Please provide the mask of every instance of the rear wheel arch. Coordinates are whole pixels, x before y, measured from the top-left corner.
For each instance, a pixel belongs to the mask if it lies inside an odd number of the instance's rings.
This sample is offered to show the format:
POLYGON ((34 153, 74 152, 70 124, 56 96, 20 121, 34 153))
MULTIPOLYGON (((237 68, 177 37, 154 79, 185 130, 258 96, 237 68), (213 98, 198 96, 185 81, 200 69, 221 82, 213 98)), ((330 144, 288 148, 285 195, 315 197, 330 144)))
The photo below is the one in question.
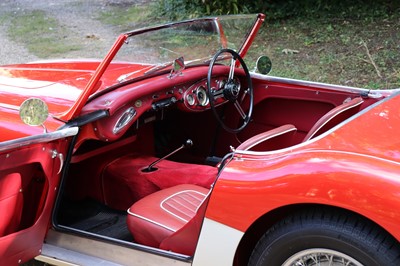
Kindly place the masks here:
POLYGON ((245 233, 236 251, 234 261, 234 265, 247 265, 251 255, 258 242, 268 230, 278 223, 286 219, 291 216, 304 214, 312 212, 323 212, 329 214, 344 214, 364 222, 373 226, 384 233, 390 238, 394 240, 400 247, 400 243, 393 238, 386 230, 366 217, 354 212, 341 208, 327 205, 311 204, 296 204, 281 207, 263 215, 253 223, 245 233))

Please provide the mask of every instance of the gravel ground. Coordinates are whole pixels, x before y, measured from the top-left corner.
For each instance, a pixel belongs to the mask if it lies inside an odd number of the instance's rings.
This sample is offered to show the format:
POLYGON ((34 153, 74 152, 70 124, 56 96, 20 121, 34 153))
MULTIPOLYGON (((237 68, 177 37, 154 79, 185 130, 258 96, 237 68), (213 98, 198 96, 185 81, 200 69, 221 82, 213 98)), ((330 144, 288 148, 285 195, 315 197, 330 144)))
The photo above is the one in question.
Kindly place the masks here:
MULTIPOLYGON (((127 6, 133 4, 142 4, 147 1, 142 0, 1 0, 0 5, 0 17, 9 14, 16 14, 33 10, 43 10, 50 16, 58 20, 59 24, 66 29, 67 36, 59 36, 67 40, 73 40, 82 45, 82 49, 68 53, 62 56, 64 58, 73 58, 77 57, 92 58, 101 58, 105 55, 120 32, 118 27, 103 24, 96 18, 100 12, 104 11, 111 8, 116 5, 122 5, 127 6)), ((0 65, 27 62, 41 59, 32 54, 21 44, 17 43, 9 38, 7 33, 9 24, 8 20, 0 24, 0 65)))

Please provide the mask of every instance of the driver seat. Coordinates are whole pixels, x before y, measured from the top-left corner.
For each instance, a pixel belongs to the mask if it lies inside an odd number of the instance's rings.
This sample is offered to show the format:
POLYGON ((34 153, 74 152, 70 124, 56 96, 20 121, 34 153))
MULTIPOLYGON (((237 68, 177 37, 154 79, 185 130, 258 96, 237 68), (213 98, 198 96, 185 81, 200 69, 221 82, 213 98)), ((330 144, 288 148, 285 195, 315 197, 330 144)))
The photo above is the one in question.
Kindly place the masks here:
POLYGON ((128 210, 127 221, 128 228, 137 243, 145 245, 191 256, 194 254, 207 204, 209 198, 210 190, 200 186, 189 184, 183 184, 161 190, 147 196, 134 203, 128 210))

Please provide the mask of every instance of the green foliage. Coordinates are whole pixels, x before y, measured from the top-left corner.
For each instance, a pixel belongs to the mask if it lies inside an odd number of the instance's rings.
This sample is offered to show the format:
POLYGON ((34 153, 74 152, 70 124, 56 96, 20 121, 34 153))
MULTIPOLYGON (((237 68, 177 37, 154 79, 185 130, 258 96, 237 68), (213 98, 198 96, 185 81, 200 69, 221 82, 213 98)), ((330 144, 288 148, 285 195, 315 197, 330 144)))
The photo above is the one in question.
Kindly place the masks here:
POLYGON ((312 16, 321 18, 326 17, 362 19, 370 19, 387 17, 400 12, 400 1, 396 0, 362 0, 348 1, 326 0, 231 0, 221 1, 215 0, 159 0, 157 4, 157 12, 162 16, 172 20, 197 17, 207 15, 235 14, 242 13, 266 13, 269 20, 284 19, 294 17, 307 17, 312 16))
POLYGON ((16 13, 10 16, 10 25, 8 29, 8 35, 15 41, 25 44, 29 51, 39 57, 44 58, 48 58, 65 54, 63 53, 81 49, 80 44, 75 43, 70 40, 63 39, 62 37, 67 30, 60 25, 57 20, 51 17, 47 16, 45 12, 40 10, 34 10, 21 13, 16 13))
MULTIPOLYGON (((385 17, 398 13, 400 10, 400 3, 396 0, 360 0, 348 1, 326 0, 257 0, 255 1, 249 1, 248 8, 253 12, 263 12, 268 14, 269 19, 283 19, 293 17, 304 17, 327 18, 332 18, 355 19, 385 17)), ((249 0, 245 0, 246 3, 249 0)))
POLYGON ((185 18, 192 18, 207 15, 236 14, 243 13, 248 13, 248 10, 246 9, 246 5, 239 3, 239 0, 228 0, 224 1, 212 0, 158 0, 157 11, 161 16, 166 17, 172 20, 177 20, 185 18))

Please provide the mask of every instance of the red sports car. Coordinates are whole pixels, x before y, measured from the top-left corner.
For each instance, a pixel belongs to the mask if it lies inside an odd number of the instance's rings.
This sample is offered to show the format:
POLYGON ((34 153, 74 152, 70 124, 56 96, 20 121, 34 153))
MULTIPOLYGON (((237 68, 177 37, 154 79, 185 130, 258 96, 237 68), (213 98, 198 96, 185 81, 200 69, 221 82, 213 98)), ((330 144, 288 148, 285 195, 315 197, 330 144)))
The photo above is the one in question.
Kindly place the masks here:
POLYGON ((0 67, 0 260, 2 265, 17 265, 33 258, 50 264, 67 265, 321 265, 400 265, 400 90, 370 90, 267 76, 271 63, 268 57, 262 55, 257 62, 243 61, 264 19, 264 14, 240 16, 225 16, 191 20, 135 30, 120 35, 103 60, 70 60, 46 61, 0 67))

